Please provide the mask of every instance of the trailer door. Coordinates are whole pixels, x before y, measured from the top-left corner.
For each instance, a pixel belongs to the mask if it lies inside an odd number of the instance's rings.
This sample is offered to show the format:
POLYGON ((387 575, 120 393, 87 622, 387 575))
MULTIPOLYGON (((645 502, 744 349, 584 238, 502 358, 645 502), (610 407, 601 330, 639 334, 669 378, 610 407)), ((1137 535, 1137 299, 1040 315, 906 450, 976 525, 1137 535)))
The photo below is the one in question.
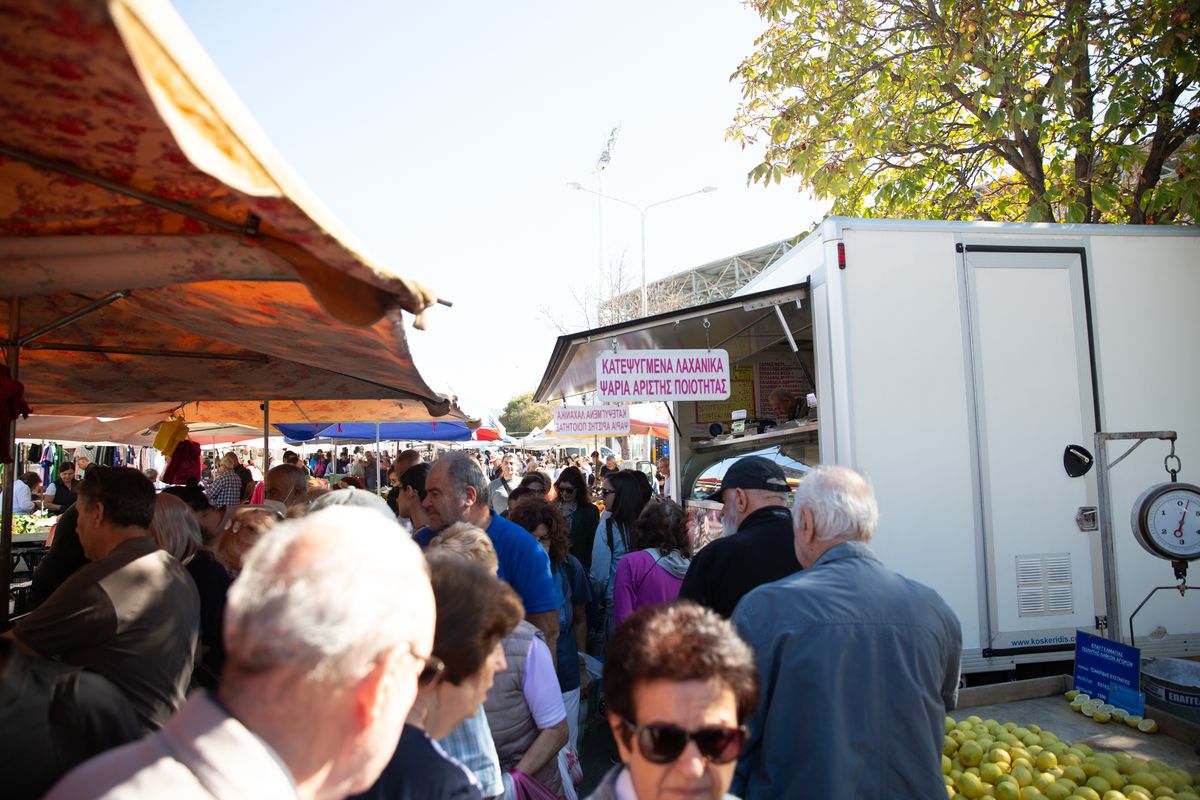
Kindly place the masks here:
POLYGON ((961 246, 970 334, 979 512, 986 563, 988 616, 985 656, 1070 648, 1076 628, 1092 629, 1104 603, 1095 592, 1093 535, 1081 532, 1074 519, 1080 506, 1094 505, 1092 476, 1072 479, 1065 474, 1062 462, 1063 449, 1072 443, 1089 447, 1099 424, 1085 259, 1082 248, 1003 247, 967 244, 961 246))

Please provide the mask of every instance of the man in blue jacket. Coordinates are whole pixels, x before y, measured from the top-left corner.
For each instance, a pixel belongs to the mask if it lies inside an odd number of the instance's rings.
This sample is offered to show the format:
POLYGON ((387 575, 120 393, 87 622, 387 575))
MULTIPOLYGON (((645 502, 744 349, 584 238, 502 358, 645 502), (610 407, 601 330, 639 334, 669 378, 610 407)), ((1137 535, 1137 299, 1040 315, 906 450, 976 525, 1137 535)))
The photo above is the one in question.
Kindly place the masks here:
POLYGON ((762 701, 750 721, 748 741, 738 762, 732 792, 748 800, 785 797, 942 798, 946 794, 940 766, 945 714, 956 703, 961 653, 961 628, 956 616, 935 591, 889 570, 867 546, 877 524, 878 510, 871 486, 860 474, 844 467, 819 467, 804 478, 797 490, 793 510, 796 555, 805 570, 750 592, 737 606, 731 621, 755 652, 762 681, 762 701))

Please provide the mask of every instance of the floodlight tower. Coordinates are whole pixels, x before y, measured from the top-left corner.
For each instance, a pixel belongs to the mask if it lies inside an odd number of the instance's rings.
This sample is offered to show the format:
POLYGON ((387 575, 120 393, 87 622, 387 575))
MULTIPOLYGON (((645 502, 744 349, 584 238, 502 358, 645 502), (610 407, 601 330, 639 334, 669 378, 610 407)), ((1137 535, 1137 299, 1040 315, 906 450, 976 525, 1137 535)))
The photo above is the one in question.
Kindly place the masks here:
POLYGON ((603 177, 604 171, 610 162, 620 130, 619 124, 611 130, 606 145, 598 157, 595 166, 594 171, 597 176, 597 184, 599 235, 598 251, 599 255, 599 291, 597 297, 597 309, 596 326, 601 325, 600 310, 605 299, 605 292, 606 276, 608 271, 606 237, 606 225, 604 203, 603 177))

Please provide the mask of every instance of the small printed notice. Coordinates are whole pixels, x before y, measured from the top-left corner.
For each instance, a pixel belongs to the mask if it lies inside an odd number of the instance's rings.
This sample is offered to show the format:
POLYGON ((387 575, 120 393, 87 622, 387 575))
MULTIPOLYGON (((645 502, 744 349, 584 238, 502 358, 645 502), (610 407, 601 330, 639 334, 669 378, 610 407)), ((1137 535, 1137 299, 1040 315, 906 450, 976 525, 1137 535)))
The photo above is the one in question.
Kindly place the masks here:
POLYGON ((618 405, 594 405, 592 406, 557 406, 553 408, 553 423, 556 436, 617 436, 629 434, 630 429, 630 411, 628 406, 618 405))
POLYGON ((597 357, 597 383, 599 400, 606 402, 640 402, 706 400, 726 400, 731 394, 728 352, 724 350, 638 350, 607 353, 597 357))
POLYGON ((1076 641, 1074 678, 1074 688, 1094 698, 1102 698, 1132 714, 1141 715, 1145 696, 1139 691, 1140 675, 1140 650, 1121 643, 1096 636, 1077 630, 1076 641))

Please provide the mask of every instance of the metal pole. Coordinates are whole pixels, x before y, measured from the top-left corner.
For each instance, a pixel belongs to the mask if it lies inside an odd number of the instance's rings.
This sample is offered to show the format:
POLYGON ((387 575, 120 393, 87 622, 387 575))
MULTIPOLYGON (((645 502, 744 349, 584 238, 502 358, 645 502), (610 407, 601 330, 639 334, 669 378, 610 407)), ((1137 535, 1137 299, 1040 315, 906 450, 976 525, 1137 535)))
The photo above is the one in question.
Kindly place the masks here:
POLYGON ((380 426, 378 422, 375 423, 375 454, 376 458, 373 466, 374 474, 374 481, 376 484, 376 493, 380 487, 379 477, 380 465, 380 426))
POLYGON ((269 469, 269 401, 263 401, 263 437, 264 451, 262 460, 263 464, 262 472, 264 483, 269 469))
POLYGON ((1106 622, 1105 634, 1107 638, 1116 641, 1121 641, 1119 609, 1117 599, 1117 569, 1111 516, 1108 512, 1110 497, 1109 477, 1106 457, 1105 436, 1099 432, 1095 434, 1095 443, 1097 463, 1097 493, 1100 540, 1104 586, 1106 622))
POLYGON ((641 227, 641 316, 644 317, 648 315, 647 280, 646 261, 646 209, 640 209, 641 227))
MULTIPOLYGON (((13 526, 14 494, 14 486, 18 465, 16 459, 16 417, 14 416, 3 432, 8 449, 14 459, 12 464, 4 464, 2 510, 2 520, 0 520, 0 574, 3 578, 2 584, 5 590, 4 594, 0 630, 7 630, 9 621, 9 596, 8 591, 11 581, 11 546, 13 526)), ((7 363, 10 379, 19 380, 19 364, 20 348, 18 344, 19 332, 20 299, 12 296, 9 300, 9 323, 7 355, 7 363)))
POLYGON ((599 226, 599 294, 597 300, 596 318, 595 323, 597 327, 605 324, 601 317, 602 305, 605 299, 607 269, 606 228, 605 223, 604 204, 603 167, 597 172, 598 189, 597 194, 599 226))

